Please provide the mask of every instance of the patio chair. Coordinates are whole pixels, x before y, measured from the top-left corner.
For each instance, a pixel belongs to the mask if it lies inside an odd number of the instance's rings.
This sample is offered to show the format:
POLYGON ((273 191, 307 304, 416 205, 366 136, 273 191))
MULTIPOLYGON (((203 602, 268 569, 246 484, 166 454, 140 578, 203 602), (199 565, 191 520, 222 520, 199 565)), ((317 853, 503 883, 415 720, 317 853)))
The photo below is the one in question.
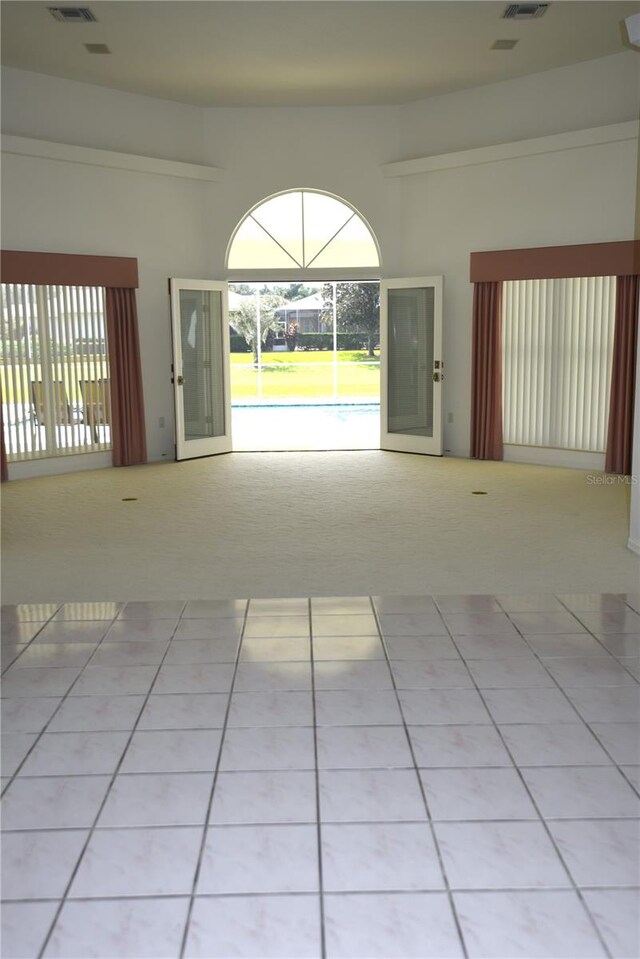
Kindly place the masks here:
MULTIPOLYGON (((75 413, 69 400, 64 382, 60 381, 54 381, 52 387, 54 410, 53 421, 56 426, 70 426, 82 424, 84 419, 75 413)), ((45 401, 44 385, 42 381, 31 381, 30 386, 34 420, 40 426, 46 426, 45 401)))
POLYGON ((94 442, 100 443, 99 426, 111 426, 110 383, 109 379, 98 379, 86 381, 79 381, 83 404, 83 422, 92 429, 94 442))

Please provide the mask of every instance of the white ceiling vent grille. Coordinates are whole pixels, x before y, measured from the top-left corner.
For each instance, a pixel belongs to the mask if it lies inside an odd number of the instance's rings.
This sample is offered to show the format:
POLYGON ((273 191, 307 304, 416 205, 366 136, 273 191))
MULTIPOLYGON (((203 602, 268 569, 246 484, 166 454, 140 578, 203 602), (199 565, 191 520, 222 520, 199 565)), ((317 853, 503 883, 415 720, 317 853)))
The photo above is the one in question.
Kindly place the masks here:
POLYGON ((544 15, 549 7, 549 3, 515 3, 507 6, 503 15, 504 19, 526 20, 531 19, 538 18, 544 15))
POLYGON ((76 23, 97 22, 97 18, 89 8, 83 7, 63 6, 61 7, 49 7, 48 9, 54 19, 59 22, 68 23, 76 23))

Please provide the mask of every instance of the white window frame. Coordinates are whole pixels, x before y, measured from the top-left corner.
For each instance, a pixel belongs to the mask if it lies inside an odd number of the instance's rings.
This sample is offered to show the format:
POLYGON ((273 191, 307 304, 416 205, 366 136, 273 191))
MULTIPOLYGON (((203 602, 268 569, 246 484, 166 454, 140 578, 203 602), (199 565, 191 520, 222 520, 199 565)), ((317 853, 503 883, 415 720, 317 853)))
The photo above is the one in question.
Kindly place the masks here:
POLYGON ((380 280, 382 261, 380 248, 374 231, 364 216, 351 204, 342 197, 320 190, 303 187, 298 187, 293 189, 282 191, 262 199, 244 214, 233 231, 227 247, 225 259, 226 277, 229 282, 251 282, 257 276, 268 282, 289 279, 293 274, 297 280, 309 280, 320 281, 325 280, 354 279, 356 273, 358 279, 380 280), (292 261, 291 265, 283 268, 275 268, 250 266, 246 268, 230 267, 229 262, 236 237, 245 222, 265 204, 278 197, 298 193, 303 194, 308 193, 326 197, 340 203, 360 221, 367 230, 376 252, 377 262, 353 264, 348 267, 326 267, 298 266, 292 261))

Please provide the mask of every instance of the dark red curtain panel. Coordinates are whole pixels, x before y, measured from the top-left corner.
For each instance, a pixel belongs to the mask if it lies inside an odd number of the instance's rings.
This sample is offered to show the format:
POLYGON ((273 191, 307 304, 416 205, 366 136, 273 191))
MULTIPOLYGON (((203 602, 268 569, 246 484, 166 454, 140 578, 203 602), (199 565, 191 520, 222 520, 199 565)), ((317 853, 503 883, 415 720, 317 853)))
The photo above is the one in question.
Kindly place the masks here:
POLYGON ((636 361, 638 329, 638 313, 640 298, 640 277, 636 275, 617 276, 615 315, 615 326, 608 430, 605 460, 605 472, 630 475, 632 470, 633 424, 634 410, 636 361))
POLYGON ((5 445, 4 436, 2 405, 3 402, 1 390, 0 392, 0 481, 4 482, 8 480, 8 468, 5 445))
POLYGON ((106 315, 111 384, 113 466, 125 466, 145 463, 147 459, 143 393, 135 290, 131 288, 106 288, 106 315))
POLYGON ((471 457, 480 459, 503 460, 502 405, 502 282, 478 282, 474 284, 473 309, 471 425, 471 457))

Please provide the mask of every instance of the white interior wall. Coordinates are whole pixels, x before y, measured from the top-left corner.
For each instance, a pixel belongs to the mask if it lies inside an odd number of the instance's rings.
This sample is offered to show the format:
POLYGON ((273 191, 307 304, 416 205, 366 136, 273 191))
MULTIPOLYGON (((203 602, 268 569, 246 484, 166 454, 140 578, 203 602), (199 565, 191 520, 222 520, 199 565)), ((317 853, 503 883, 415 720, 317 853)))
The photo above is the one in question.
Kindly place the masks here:
POLYGON ((403 258, 408 274, 425 271, 445 276, 444 354, 445 358, 445 423, 450 413, 454 423, 446 426, 446 448, 456 455, 468 455, 470 406, 472 286, 469 281, 469 255, 471 251, 608 241, 631 237, 633 228, 628 189, 634 175, 637 147, 633 141, 611 144, 420 175, 403 179, 403 258))
POLYGON ((206 162, 223 167, 225 171, 222 183, 209 188, 209 245, 211 269, 219 275, 224 273, 227 244, 234 228, 250 207, 265 197, 284 190, 302 187, 324 190, 345 198, 359 210, 370 224, 380 243, 388 248, 383 255, 388 259, 394 244, 384 242, 392 237, 394 220, 388 189, 380 168, 382 153, 381 144, 390 141, 397 144, 401 138, 399 113, 391 107, 378 108, 252 109, 212 109, 205 112, 204 145, 206 162))
POLYGON ((403 144, 405 156, 388 156, 389 161, 471 148, 583 129, 637 118, 640 75, 636 56, 632 50, 619 54, 483 87, 423 100, 403 107, 403 144))
POLYGON ((5 67, 2 71, 2 130, 8 133, 82 146, 126 152, 188 162, 199 163, 202 150, 203 112, 200 108, 138 95, 128 94, 96 86, 5 67))
MULTIPOLYGON (((149 459, 173 458, 173 415, 170 379, 171 343, 167 278, 171 276, 197 276, 205 274, 203 185, 196 182, 5 154, 3 161, 2 243, 4 248, 137 257, 139 270, 138 308, 149 459), (166 417, 164 430, 158 426, 161 417, 166 417)), ((56 470, 74 466, 69 456, 57 463, 56 470)), ((43 468, 29 463, 34 474, 43 468)))
POLYGON ((172 457, 172 398, 169 380, 170 348, 167 276, 222 278, 229 235, 246 210, 265 196, 290 188, 309 187, 341 195, 365 215, 379 238, 385 276, 445 275, 445 411, 454 417, 445 428, 445 448, 458 455, 468 455, 471 304, 469 253, 474 250, 625 239, 632 236, 636 151, 631 141, 396 179, 384 178, 381 163, 634 119, 638 112, 638 57, 626 54, 401 107, 286 109, 199 109, 8 69, 3 88, 3 128, 6 133, 219 166, 226 172, 219 183, 202 183, 54 161, 4 155, 2 244, 6 248, 138 256, 140 272, 139 311, 150 458, 172 457), (159 417, 166 417, 165 430, 158 428, 159 417))

